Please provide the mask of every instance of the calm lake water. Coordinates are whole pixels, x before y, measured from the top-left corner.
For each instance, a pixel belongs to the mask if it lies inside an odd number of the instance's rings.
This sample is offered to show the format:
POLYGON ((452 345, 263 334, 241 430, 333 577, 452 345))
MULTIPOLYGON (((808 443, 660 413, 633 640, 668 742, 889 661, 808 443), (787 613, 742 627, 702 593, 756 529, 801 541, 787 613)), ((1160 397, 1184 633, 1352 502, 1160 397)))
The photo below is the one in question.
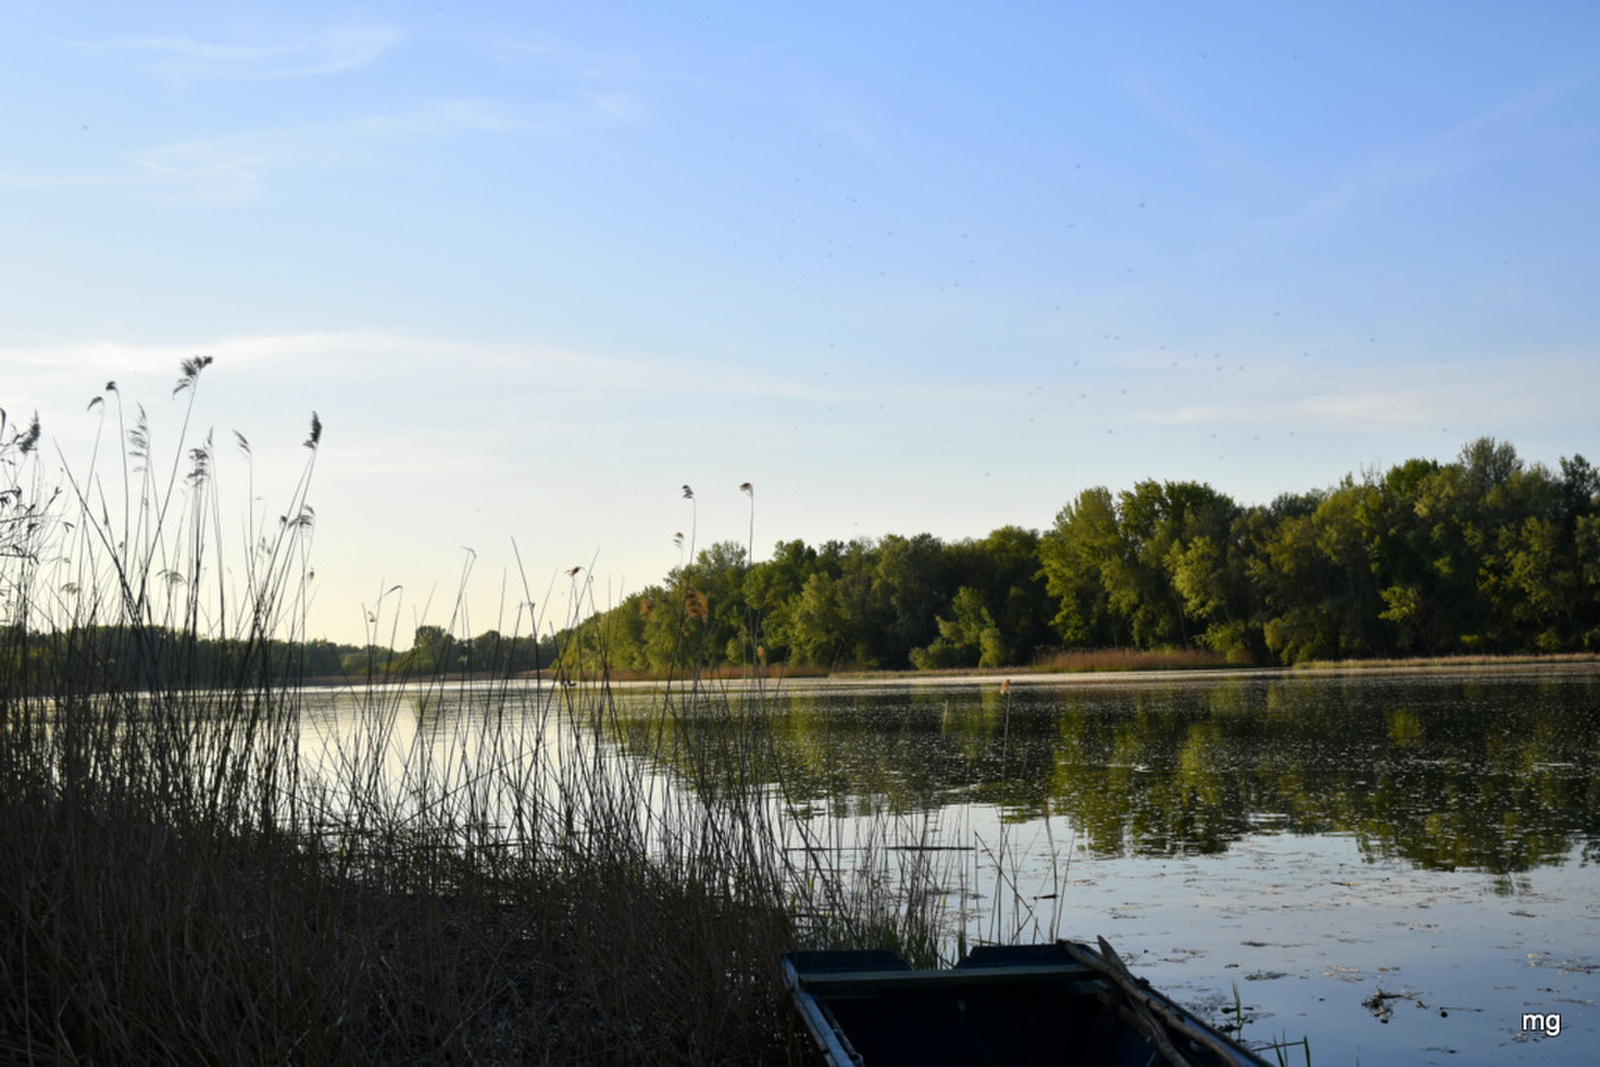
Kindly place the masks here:
MULTIPOLYGON (((1105 935, 1140 976, 1220 1025, 1231 1025, 1242 1002, 1246 1041, 1308 1038, 1313 1063, 1594 1063, 1600 1035, 1600 669, 1546 668, 1391 674, 1065 677, 950 682, 783 684, 755 701, 733 688, 678 702, 665 730, 657 691, 621 690, 606 743, 668 783, 685 771, 683 752, 714 749, 728 731, 758 728, 767 757, 754 772, 769 781, 782 818, 820 843, 860 880, 891 888, 904 863, 932 865, 953 944, 1105 935)), ((437 692, 423 715, 455 717, 437 692)))

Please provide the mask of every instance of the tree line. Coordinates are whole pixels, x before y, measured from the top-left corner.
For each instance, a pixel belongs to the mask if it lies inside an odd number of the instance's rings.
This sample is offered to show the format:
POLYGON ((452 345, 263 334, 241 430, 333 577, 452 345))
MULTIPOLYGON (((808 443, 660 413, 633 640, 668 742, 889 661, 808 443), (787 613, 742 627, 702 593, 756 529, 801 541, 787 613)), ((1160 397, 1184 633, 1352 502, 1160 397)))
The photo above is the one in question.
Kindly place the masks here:
POLYGON ((658 674, 756 665, 897 670, 1023 667, 1062 649, 1200 650, 1246 665, 1352 658, 1600 651, 1600 473, 1581 456, 1560 459, 1557 469, 1521 460, 1512 444, 1485 437, 1467 444, 1452 463, 1419 459, 1345 478, 1334 488, 1282 494, 1267 505, 1243 505, 1204 483, 1145 480, 1117 493, 1101 485, 1079 493, 1043 532, 1007 524, 978 539, 945 541, 929 534, 825 542, 779 541, 767 558, 751 565, 746 544, 718 541, 670 571, 665 579, 566 629, 541 634, 456 636, 438 625, 419 626, 403 652, 377 644, 209 639, 149 627, 97 626, 22 635, 6 643, 6 669, 45 678, 69 663, 87 685, 148 687, 242 675, 274 679, 616 671, 658 674))
POLYGON ((94 690, 157 690, 225 686, 245 689, 257 685, 286 686, 305 680, 407 678, 423 678, 444 672, 490 676, 524 674, 551 669, 558 657, 556 634, 505 636, 492 629, 472 638, 457 639, 436 624, 417 627, 411 648, 401 652, 380 644, 352 645, 323 640, 291 641, 259 637, 204 637, 161 625, 82 625, 47 631, 25 632, 13 627, 0 636, 0 670, 14 678, 53 685, 56 691, 78 687, 94 690))
POLYGON ((1204 483, 1143 481, 1124 491, 1088 488, 1062 509, 1044 533, 1006 525, 983 538, 946 542, 929 534, 825 542, 779 541, 769 558, 751 565, 745 545, 715 543, 656 583, 560 635, 560 667, 658 672, 759 663, 885 669, 1025 666, 1050 649, 1206 649, 1237 663, 1286 664, 1318 659, 1600 651, 1600 474, 1581 456, 1560 459, 1558 469, 1522 461, 1511 444, 1486 437, 1467 444, 1452 463, 1415 458, 1384 471, 1347 476, 1335 488, 1283 494, 1267 505, 1243 505, 1204 483))

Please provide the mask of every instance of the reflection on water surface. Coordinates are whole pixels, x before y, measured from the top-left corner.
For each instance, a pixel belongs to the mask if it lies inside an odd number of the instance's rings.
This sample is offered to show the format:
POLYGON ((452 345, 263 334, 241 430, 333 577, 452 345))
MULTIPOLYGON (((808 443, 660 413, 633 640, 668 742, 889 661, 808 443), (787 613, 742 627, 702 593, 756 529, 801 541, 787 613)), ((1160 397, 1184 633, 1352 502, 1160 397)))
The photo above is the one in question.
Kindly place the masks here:
MULTIPOLYGON (((549 690, 531 694, 520 726, 504 701, 445 690, 399 701, 408 712, 392 720, 392 751, 456 751, 533 753, 560 768, 576 736, 599 737, 607 759, 638 760, 653 768, 646 803, 679 803, 685 794, 762 796, 863 888, 892 895, 904 864, 932 864, 958 941, 1108 936, 1141 976, 1225 1027, 1243 1003, 1246 1040, 1309 1037, 1315 1063, 1590 1063, 1600 1042, 1600 877, 1600 669, 1479 669, 1442 673, 1042 679, 961 682, 786 685, 773 690, 619 688, 602 716, 549 716, 549 690), (1560 1015, 1560 1034, 1528 1032, 1519 1025, 1525 1014, 1560 1015)), ((335 731, 343 713, 331 703, 325 715, 335 731)))
POLYGON ((758 731, 767 762, 754 772, 781 786, 793 819, 846 848, 880 831, 887 817, 916 847, 943 850, 952 918, 967 939, 1108 935, 1144 976, 1225 1026, 1242 1001, 1248 1039, 1309 1038, 1315 1063, 1586 1063, 1600 1044, 1600 878, 1600 671, 1580 669, 1166 679, 967 684, 793 687, 757 701, 734 692, 663 724, 644 694, 624 700, 618 733, 626 750, 673 773, 685 751, 751 751, 731 736, 758 731), (1523 1014, 1561 1015, 1560 1035, 1525 1031, 1523 1014))
MULTIPOLYGON (((955 805, 990 805, 1012 824, 1054 815, 1068 818, 1083 846, 1095 856, 1172 856, 1221 852, 1245 837, 1264 833, 1351 834, 1369 858, 1401 858, 1425 868, 1510 874, 1566 860, 1575 846, 1592 859, 1600 832, 1600 682, 1593 673, 1484 673, 1435 676, 1254 677, 1128 684, 999 685, 830 687, 782 690, 759 701, 777 765, 764 768, 798 807, 850 811, 872 798, 901 813, 937 811, 955 805)), ((633 753, 671 765, 674 751, 704 751, 706 738, 681 735, 746 729, 722 713, 674 716, 667 739, 654 724, 653 698, 641 695, 622 705, 632 709, 624 734, 633 753)))

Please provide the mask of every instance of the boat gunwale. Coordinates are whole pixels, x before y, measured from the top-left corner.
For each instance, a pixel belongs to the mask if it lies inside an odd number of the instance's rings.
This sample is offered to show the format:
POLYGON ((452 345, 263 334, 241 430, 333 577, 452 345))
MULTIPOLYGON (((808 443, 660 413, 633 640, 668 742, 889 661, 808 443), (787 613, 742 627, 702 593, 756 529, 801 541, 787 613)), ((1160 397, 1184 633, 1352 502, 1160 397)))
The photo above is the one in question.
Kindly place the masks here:
POLYGON ((1000 986, 1011 984, 1057 987, 1067 995, 1097 998, 1149 1041, 1169 1064, 1192 1062, 1170 1043, 1175 1034, 1201 1047, 1225 1067, 1268 1067, 1256 1053, 1218 1031, 1132 973, 1102 937, 1099 952, 1086 944, 1062 940, 1050 945, 1006 947, 1000 951, 1023 962, 987 963, 968 958, 949 969, 912 969, 899 959, 899 966, 887 965, 899 957, 879 950, 787 953, 782 960, 785 980, 814 1040, 827 1062, 842 1067, 853 1067, 864 1062, 828 1003, 864 1000, 884 993, 1000 986), (853 955, 867 965, 850 966, 853 955), (1065 958, 1050 959, 1051 949, 1065 958))

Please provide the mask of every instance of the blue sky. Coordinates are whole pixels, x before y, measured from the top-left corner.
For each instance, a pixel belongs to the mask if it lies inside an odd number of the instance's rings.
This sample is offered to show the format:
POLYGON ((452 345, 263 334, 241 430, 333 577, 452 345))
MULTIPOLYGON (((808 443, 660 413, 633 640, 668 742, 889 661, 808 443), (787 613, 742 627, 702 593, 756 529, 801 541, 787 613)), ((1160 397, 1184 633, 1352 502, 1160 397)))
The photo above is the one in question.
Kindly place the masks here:
MULTIPOLYGON (((178 429, 171 389, 180 359, 210 353, 196 408, 200 425, 251 439, 257 495, 288 494, 312 409, 326 426, 311 499, 318 516, 311 632, 354 642, 378 596, 404 636, 417 621, 446 622, 467 563, 471 632, 499 624, 513 538, 548 621, 565 611, 563 570, 590 563, 601 603, 664 576, 693 517, 679 486, 695 486, 699 541, 745 538, 754 483, 757 545, 926 531, 956 539, 1012 523, 1043 529, 1084 487, 1201 479, 1249 504, 1418 456, 1447 459, 1477 435, 1508 438, 1528 461, 1600 455, 1600 305, 1591 292, 1600 273, 1600 9, 1589 4, 818 4, 770 10, 752 4, 44 4, 13 4, 0 48, 0 307, 0 408, 41 414, 54 456, 81 467, 99 415, 84 407, 108 379, 150 410, 159 449, 178 429)), ((242 465, 218 457, 225 516, 245 509, 242 465)))

